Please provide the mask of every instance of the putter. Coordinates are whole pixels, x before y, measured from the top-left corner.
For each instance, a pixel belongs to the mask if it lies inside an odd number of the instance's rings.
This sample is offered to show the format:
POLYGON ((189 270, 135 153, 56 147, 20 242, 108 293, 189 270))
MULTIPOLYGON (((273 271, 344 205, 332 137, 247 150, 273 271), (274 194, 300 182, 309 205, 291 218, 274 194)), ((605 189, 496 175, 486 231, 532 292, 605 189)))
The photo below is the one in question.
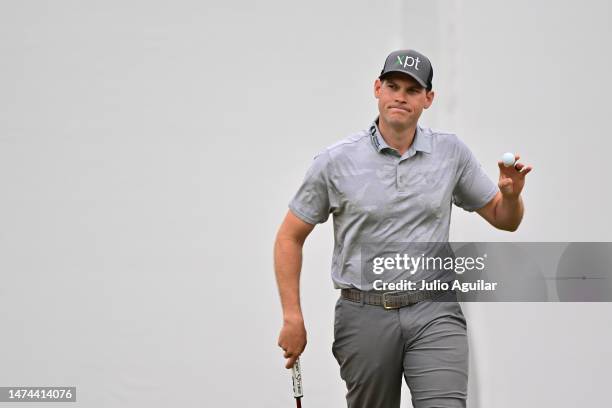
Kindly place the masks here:
POLYGON ((301 408, 301 399, 303 396, 302 379, 300 363, 299 357, 295 362, 292 368, 292 376, 293 392, 296 403, 297 408, 301 408))

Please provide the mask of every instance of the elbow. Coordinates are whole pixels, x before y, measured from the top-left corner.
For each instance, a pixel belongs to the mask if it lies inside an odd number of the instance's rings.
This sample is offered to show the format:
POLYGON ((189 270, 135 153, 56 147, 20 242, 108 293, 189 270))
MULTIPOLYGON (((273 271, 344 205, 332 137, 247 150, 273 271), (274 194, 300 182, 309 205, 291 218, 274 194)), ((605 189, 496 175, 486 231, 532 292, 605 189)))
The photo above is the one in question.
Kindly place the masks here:
POLYGON ((274 248, 277 249, 281 249, 287 245, 294 246, 303 247, 306 237, 302 237, 293 235, 283 234, 279 233, 275 239, 274 248))
POLYGON ((520 224, 520 222, 519 222, 515 224, 501 225, 497 226, 498 229, 509 232, 513 232, 517 231, 520 224))

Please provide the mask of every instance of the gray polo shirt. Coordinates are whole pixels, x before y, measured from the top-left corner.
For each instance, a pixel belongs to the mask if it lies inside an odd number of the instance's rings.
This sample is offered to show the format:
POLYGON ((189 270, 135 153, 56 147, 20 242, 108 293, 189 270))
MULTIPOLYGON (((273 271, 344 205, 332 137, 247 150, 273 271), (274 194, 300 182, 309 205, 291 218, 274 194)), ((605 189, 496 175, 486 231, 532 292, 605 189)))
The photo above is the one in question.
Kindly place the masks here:
MULTIPOLYGON (((468 211, 481 208, 493 198, 498 190, 498 185, 489 178, 469 148, 454 134, 440 132, 418 126, 412 146, 402 155, 386 144, 379 131, 376 119, 368 129, 352 135, 328 147, 315 156, 302 184, 289 204, 289 208, 297 217, 310 224, 324 223, 333 213, 334 231, 334 248, 331 273, 335 289, 354 287, 364 290, 361 273, 361 243, 384 242, 448 242, 452 203, 468 211)), ((426 280, 453 278, 439 275, 422 277, 426 280)))

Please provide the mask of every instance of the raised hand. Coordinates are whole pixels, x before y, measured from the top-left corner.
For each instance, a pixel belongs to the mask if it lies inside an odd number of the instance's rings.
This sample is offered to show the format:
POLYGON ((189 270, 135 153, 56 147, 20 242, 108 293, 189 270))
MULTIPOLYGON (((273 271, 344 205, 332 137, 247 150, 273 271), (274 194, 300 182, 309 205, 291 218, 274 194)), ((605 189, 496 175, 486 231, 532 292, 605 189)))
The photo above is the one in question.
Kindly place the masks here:
POLYGON ((526 165, 518 162, 521 156, 517 154, 515 157, 515 162, 514 166, 505 167, 502 161, 498 161, 498 166, 500 170, 500 175, 498 185, 501 192, 504 197, 513 198, 518 198, 524 187, 525 181, 525 176, 534 168, 530 165, 526 165))

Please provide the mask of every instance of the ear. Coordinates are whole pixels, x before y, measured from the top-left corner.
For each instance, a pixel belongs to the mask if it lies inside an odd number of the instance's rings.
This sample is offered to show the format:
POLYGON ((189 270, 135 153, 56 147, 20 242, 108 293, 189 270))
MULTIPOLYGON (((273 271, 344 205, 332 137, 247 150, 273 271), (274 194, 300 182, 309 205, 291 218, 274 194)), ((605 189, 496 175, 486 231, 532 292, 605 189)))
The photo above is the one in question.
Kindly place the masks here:
POLYGON ((426 99, 427 101, 425 105, 424 106, 425 109, 427 109, 432 105, 434 98, 435 94, 433 90, 432 91, 426 92, 426 99))
POLYGON ((374 83, 374 95, 376 99, 378 99, 380 95, 382 84, 382 82, 377 78, 374 83))

